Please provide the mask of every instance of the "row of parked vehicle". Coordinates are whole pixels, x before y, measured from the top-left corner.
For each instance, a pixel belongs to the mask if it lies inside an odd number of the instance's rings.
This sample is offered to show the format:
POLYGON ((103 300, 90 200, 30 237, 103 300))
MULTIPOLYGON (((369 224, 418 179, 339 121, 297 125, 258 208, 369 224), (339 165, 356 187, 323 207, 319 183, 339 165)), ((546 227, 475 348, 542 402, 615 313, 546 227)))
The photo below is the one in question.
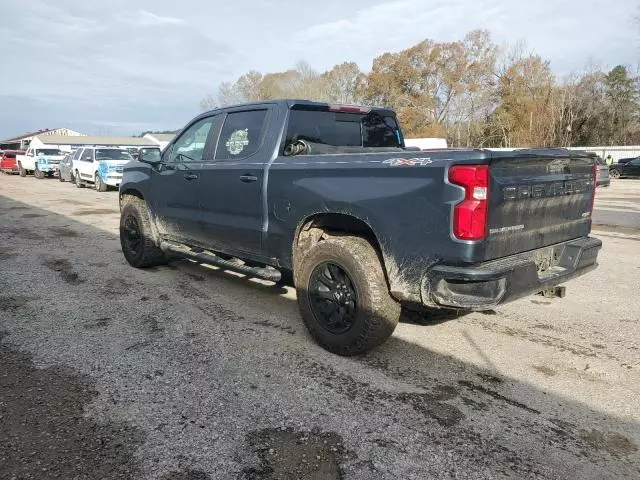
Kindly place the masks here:
MULTIPOLYGON (((62 182, 68 181, 74 183, 79 188, 90 186, 101 192, 105 192, 111 187, 118 188, 122 180, 123 166, 135 158, 127 149, 89 146, 77 149, 71 152, 64 152, 58 149, 44 148, 31 148, 25 151, 15 150, 7 150, 0 153, 0 170, 6 173, 13 173, 22 176, 32 175, 39 180, 49 177, 56 177, 62 182)), ((157 150, 159 155, 159 149, 144 149, 146 150, 157 150)))

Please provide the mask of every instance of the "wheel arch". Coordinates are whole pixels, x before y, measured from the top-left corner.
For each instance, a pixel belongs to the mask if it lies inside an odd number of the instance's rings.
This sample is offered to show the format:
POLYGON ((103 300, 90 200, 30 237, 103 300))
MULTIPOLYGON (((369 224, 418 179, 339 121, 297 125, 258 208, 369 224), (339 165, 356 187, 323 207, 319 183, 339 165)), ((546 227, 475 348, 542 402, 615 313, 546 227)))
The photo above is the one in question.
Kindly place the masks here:
POLYGON ((415 267, 396 260, 390 241, 376 232, 375 227, 362 218, 350 213, 333 213, 323 212, 309 215, 302 220, 296 229, 292 249, 291 266, 295 268, 297 258, 306 250, 327 236, 344 235, 352 235, 362 237, 372 245, 378 255, 390 293, 397 301, 412 303, 421 303, 420 284, 413 278, 417 275, 406 275, 405 269, 411 269, 415 267))
POLYGON ((122 206, 122 201, 124 197, 128 195, 136 197, 146 202, 146 200, 142 192, 141 192, 137 189, 129 187, 119 192, 119 203, 121 208, 122 206))
POLYGON ((357 236, 365 239, 373 246, 377 253, 386 276, 388 287, 389 283, 385 259, 386 257, 382 244, 371 225, 364 220, 352 214, 338 213, 316 213, 307 216, 299 223, 294 236, 294 242, 292 248, 292 266, 296 265, 296 258, 309 248, 320 241, 327 236, 350 235, 357 236))

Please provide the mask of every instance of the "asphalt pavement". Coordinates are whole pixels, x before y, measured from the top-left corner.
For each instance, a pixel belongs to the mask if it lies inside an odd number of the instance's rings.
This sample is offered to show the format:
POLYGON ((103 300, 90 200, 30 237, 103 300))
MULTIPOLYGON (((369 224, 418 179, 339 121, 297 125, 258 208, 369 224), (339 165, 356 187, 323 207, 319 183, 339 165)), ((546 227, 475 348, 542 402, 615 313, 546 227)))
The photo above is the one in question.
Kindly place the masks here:
POLYGON ((315 346, 302 325, 292 290, 186 261, 148 270, 136 270, 125 264, 118 238, 117 192, 100 193, 61 182, 0 175, 0 480, 19 479, 333 479, 524 478, 637 479, 640 475, 640 245, 635 227, 624 226, 607 211, 635 212, 640 194, 640 182, 619 181, 597 192, 596 215, 606 215, 597 229, 604 243, 599 269, 568 284, 564 300, 532 296, 489 312, 462 315, 406 316, 388 343, 364 356, 344 359, 315 346))
POLYGON ((600 187, 597 189, 596 200, 594 207, 593 220, 596 230, 602 227, 609 229, 612 227, 622 227, 622 229, 632 229, 638 231, 634 233, 640 234, 640 180, 628 179, 612 180, 611 187, 600 187))

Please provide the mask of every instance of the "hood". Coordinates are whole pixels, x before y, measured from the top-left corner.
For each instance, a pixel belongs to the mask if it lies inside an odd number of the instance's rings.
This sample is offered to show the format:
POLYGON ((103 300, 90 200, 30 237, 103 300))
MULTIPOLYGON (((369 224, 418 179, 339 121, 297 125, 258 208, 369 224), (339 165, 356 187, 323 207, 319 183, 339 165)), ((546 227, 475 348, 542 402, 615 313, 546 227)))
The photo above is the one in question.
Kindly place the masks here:
POLYGON ((122 166, 130 162, 132 160, 101 160, 98 162, 100 166, 104 165, 105 167, 108 166, 122 166))

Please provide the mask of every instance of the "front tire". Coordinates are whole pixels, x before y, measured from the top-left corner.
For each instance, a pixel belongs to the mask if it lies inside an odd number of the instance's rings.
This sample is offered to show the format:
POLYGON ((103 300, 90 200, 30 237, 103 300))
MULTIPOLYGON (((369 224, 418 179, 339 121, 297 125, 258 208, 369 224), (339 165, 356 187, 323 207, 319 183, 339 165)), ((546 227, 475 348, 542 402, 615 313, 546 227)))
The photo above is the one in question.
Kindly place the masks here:
POLYGON ((99 174, 97 173, 95 174, 94 183, 96 191, 101 192, 105 192, 108 190, 108 186, 103 182, 99 174))
POLYGON ((44 173, 39 170, 37 166, 36 165, 34 172, 34 177, 38 179, 44 179, 45 176, 44 173))
POLYGON ((120 224, 120 238, 122 250, 126 260, 132 266, 138 268, 146 268, 166 264, 168 261, 168 257, 156 244, 154 240, 150 217, 146 204, 142 199, 133 196, 127 195, 122 200, 123 207, 121 211, 120 224))
POLYGON ((614 179, 619 179, 621 175, 619 171, 616 169, 611 169, 609 172, 610 177, 614 179))
POLYGON ((373 246, 363 238, 350 236, 328 238, 314 245, 297 260, 294 272, 299 307, 304 322, 313 338, 324 348, 339 355, 349 356, 363 353, 385 342, 392 334, 400 318, 401 306, 391 298, 380 258, 373 246))

